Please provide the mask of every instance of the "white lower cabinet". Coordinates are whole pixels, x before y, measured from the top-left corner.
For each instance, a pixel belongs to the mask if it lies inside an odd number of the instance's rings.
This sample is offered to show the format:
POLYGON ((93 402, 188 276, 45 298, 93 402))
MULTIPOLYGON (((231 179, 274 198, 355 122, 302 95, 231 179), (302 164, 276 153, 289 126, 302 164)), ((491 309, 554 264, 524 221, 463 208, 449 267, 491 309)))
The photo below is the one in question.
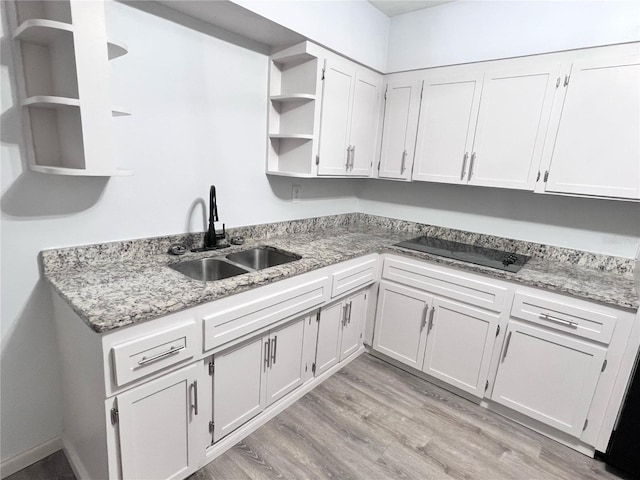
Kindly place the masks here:
POLYGON ((426 319, 432 300, 431 296, 421 291, 396 284, 383 280, 380 285, 376 315, 376 323, 374 331, 373 348, 386 355, 414 368, 420 369, 422 365, 426 343, 426 319))
POLYGON ((491 357, 497 333, 499 315, 448 300, 436 297, 433 302, 432 311, 427 330, 427 344, 422 371, 480 398, 484 395, 491 357))
POLYGON ((587 425, 585 423, 607 351, 604 347, 563 334, 510 320, 500 359, 500 364, 494 386, 492 400, 578 438, 587 425))
POLYGON ((202 446, 198 440, 198 422, 203 413, 198 407, 198 380, 199 364, 194 364, 144 384, 117 396, 122 478, 142 480, 171 479, 182 479, 197 469, 203 452, 202 446))
POLYGON ((320 375, 341 361, 357 351, 362 344, 364 321, 366 314, 366 301, 369 290, 364 290, 322 309, 319 318, 317 347, 316 351, 315 374, 320 375))
POLYGON ((500 315, 432 295, 427 292, 382 280, 380 286, 373 345, 374 349, 394 359, 481 398, 483 395, 500 315))
POLYGON ((250 340, 221 353, 214 355, 213 390, 213 441, 216 442, 261 412, 268 406, 286 395, 302 384, 304 328, 308 317, 303 317, 272 330, 267 334, 250 340))

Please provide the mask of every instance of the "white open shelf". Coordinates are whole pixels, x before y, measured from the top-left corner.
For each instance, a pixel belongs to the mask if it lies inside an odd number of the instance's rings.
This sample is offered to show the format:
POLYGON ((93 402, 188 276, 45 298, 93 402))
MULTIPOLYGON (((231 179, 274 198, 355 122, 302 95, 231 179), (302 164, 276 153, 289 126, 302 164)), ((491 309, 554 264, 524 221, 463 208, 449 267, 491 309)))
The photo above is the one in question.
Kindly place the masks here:
POLYGON ((280 95, 272 95, 270 98, 271 101, 276 102, 281 102, 285 103, 292 102, 301 102, 299 103, 305 102, 312 101, 316 99, 316 95, 312 94, 308 94, 298 93, 300 94, 280 95))
POLYGON ((294 139, 307 140, 311 140, 315 137, 314 136, 310 134, 269 134, 269 137, 275 139, 294 139))
POLYGON ((111 105, 109 87, 102 79, 109 77, 109 60, 128 54, 127 44, 106 37, 104 2, 59 0, 55 1, 18 1, 7 1, 17 69, 22 72, 18 79, 18 87, 22 101, 29 167, 33 171, 48 174, 79 176, 108 176, 133 175, 131 171, 117 168, 114 163, 112 145, 112 118, 130 115, 129 110, 118 105, 111 105))

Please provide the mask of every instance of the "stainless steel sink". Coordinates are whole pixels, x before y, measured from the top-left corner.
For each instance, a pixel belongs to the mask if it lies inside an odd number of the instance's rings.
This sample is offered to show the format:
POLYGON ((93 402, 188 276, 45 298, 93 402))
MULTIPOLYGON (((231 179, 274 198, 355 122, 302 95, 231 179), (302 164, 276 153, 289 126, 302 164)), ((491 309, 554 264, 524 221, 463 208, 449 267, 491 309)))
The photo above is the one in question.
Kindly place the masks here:
POLYGON ((270 267, 287 263, 301 259, 301 256, 293 253, 281 251, 269 246, 262 246, 235 253, 229 254, 225 257, 231 261, 255 270, 259 270, 270 267))
POLYGON ((202 259, 182 262, 169 265, 169 267, 193 279, 201 281, 211 281, 223 279, 246 273, 249 271, 247 270, 218 258, 204 258, 202 259))

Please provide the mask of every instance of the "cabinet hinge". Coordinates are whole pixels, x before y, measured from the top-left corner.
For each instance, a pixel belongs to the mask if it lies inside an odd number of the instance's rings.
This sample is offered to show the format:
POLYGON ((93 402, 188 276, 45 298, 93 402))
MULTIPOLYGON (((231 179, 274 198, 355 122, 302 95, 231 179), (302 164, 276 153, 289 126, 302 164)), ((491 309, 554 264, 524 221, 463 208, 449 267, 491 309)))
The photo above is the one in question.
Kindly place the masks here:
POLYGON ((489 381, 487 380, 485 384, 485 387, 484 391, 486 392, 488 389, 489 385, 489 381))
POLYGON ((424 98, 423 97, 424 83, 425 82, 422 82, 420 95, 420 99, 424 98))
POLYGON ((210 376, 213 376, 215 371, 215 365, 213 361, 210 361, 208 365, 208 372, 210 376))
POLYGON ((561 77, 558 77, 557 80, 556 84, 556 88, 558 88, 560 84, 561 80, 561 77))
POLYGON ((541 173, 539 170, 537 173, 536 181, 537 183, 540 179, 541 173))
POLYGON ((315 376, 316 370, 316 363, 313 363, 312 366, 312 372, 315 376))
POLYGON ((386 84, 384 95, 384 99, 386 102, 387 98, 388 84, 387 86, 386 84))
POLYGON ((549 176, 549 172, 547 171, 546 170, 544 176, 543 180, 546 184, 547 181, 549 176))
POLYGON ((320 311, 319 309, 316 315, 316 322, 319 322, 320 320, 320 311))
POLYGON ((214 421, 210 421, 208 426, 210 434, 211 433, 213 433, 215 424, 214 425, 214 421))
POLYGON ((118 423, 119 417, 119 413, 117 409, 118 408, 112 408, 110 411, 110 416, 112 425, 114 425, 118 423))
POLYGON ((588 419, 586 419, 583 427, 583 431, 585 431, 588 425, 588 419))
POLYGON ((607 366, 607 359, 605 359, 602 366, 601 371, 602 372, 604 372, 607 366))
POLYGON ((498 325, 497 327, 496 336, 495 334, 496 338, 499 334, 500 332, 500 325, 498 325))
POLYGON ((565 87, 568 86, 570 79, 570 75, 566 75, 564 80, 564 84, 563 84, 565 87))
POLYGON ((315 164, 318 165, 319 165, 319 155, 320 154, 316 155, 315 164))

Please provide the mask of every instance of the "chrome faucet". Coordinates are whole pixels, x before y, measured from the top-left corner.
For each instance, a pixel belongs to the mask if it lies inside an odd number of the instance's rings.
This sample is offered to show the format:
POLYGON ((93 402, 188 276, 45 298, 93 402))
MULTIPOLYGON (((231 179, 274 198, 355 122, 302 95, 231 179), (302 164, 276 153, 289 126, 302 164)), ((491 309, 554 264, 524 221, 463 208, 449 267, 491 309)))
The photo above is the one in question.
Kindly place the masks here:
POLYGON ((215 226, 215 222, 219 221, 215 186, 211 184, 210 191, 209 220, 208 229, 205 235, 204 242, 204 246, 200 248, 192 249, 192 252, 199 252, 224 248, 231 246, 226 241, 226 237, 225 224, 223 223, 222 231, 220 232, 216 231, 215 226))

